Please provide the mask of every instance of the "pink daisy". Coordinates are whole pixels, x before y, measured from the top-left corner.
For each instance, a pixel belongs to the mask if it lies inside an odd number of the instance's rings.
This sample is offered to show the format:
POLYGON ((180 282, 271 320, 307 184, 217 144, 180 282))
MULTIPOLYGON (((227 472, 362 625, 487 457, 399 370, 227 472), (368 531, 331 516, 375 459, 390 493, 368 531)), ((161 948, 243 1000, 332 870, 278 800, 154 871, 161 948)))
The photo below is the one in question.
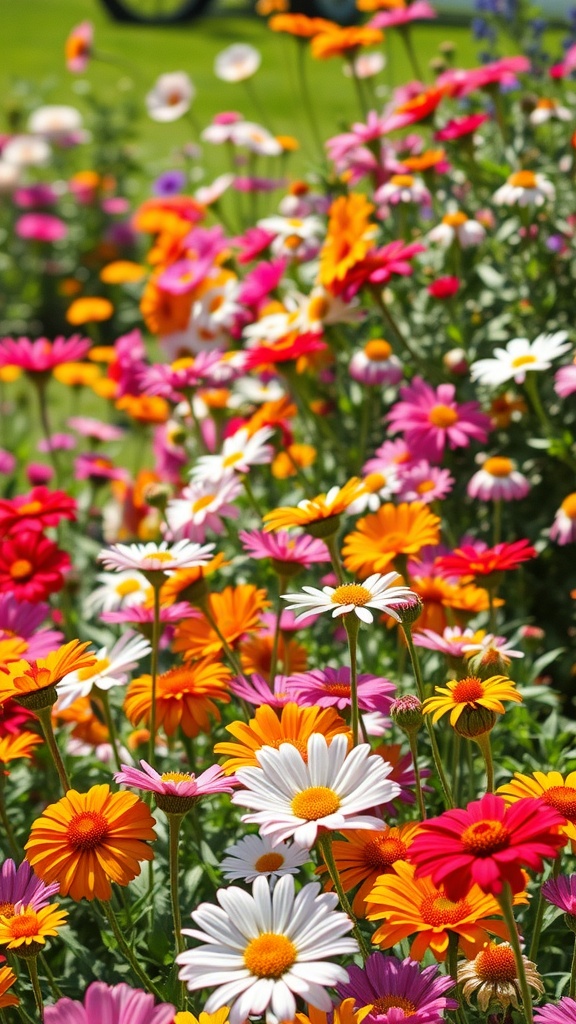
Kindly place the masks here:
POLYGON ((268 705, 275 708, 282 708, 286 704, 294 699, 287 691, 287 685, 288 677, 280 674, 275 675, 272 691, 268 682, 259 673, 252 673, 248 679, 242 676, 237 677, 229 683, 229 688, 236 696, 254 706, 268 705))
POLYGON ((17 366, 21 368, 27 373, 48 373, 56 366, 66 362, 82 361, 93 343, 89 340, 76 335, 67 339, 61 336, 52 341, 42 337, 34 341, 25 337, 13 338, 5 337, 0 340, 0 367, 9 366, 17 366))
POLYGON ((554 385, 556 392, 560 397, 564 398, 576 392, 576 362, 572 364, 561 368, 556 373, 554 379, 554 385))
POLYGON ((446 627, 441 635, 432 629, 418 629, 417 623, 414 630, 413 639, 416 646, 439 652, 450 658, 462 658, 467 644, 472 642, 476 634, 471 628, 462 629, 460 626, 446 627))
POLYGON ((30 661, 45 657, 51 651, 60 646, 64 638, 61 632, 54 630, 40 628, 50 611, 49 605, 43 603, 37 604, 26 601, 18 601, 13 594, 9 592, 0 594, 0 640, 16 636, 27 642, 26 652, 26 660, 30 661))
POLYGON ((452 449, 467 447, 472 439, 485 442, 491 427, 491 421, 481 410, 477 401, 458 404, 455 400, 455 388, 453 384, 442 384, 435 389, 418 377, 400 391, 402 400, 394 405, 388 416, 392 432, 402 432, 408 445, 416 450, 422 457, 438 462, 442 459, 447 444, 452 449))
POLYGON ((120 772, 116 772, 114 776, 115 781, 135 788, 162 796, 199 799, 204 796, 220 793, 232 793, 235 782, 234 777, 225 775, 221 766, 213 765, 200 775, 176 770, 160 773, 144 760, 140 760, 141 769, 122 764, 120 772))
POLYGON ((82 416, 83 417, 71 417, 68 421, 68 426, 82 436, 98 442, 107 442, 121 440, 125 434, 124 430, 111 424, 106 423, 94 418, 82 416))
POLYGON ((313 563, 330 562, 330 555, 326 546, 323 541, 307 535, 295 536, 289 531, 281 530, 273 534, 259 531, 240 531, 239 537, 246 552, 254 559, 260 559, 271 558, 273 566, 280 575, 292 575, 299 568, 309 568, 313 563))
POLYGON ((452 490, 455 482, 454 478, 447 469, 442 469, 436 466, 432 466, 427 460, 422 460, 416 464, 407 468, 400 476, 400 490, 398 496, 398 501, 431 503, 435 501, 443 500, 452 490))
POLYGON ((550 539, 562 546, 567 544, 576 542, 576 492, 573 492, 565 498, 556 512, 554 521, 550 531, 550 539))
POLYGON ((364 1019, 370 1024, 444 1024, 444 1010, 457 1008, 458 1004, 456 1000, 444 994, 456 984, 450 975, 440 975, 436 964, 423 969, 419 963, 408 958, 402 961, 395 957, 376 952, 370 955, 362 968, 352 963, 348 968, 349 982, 336 986, 340 999, 353 998, 355 1010, 370 1007, 370 1011, 364 1019))
POLYGON ((527 478, 518 470, 514 461, 508 458, 500 456, 496 456, 486 459, 481 468, 471 479, 467 486, 467 492, 470 497, 486 501, 506 501, 523 499, 530 492, 531 486, 527 478))
POLYGON ((469 135, 476 131, 482 124, 489 120, 489 115, 485 114, 473 114, 450 120, 445 126, 434 133, 434 138, 439 141, 454 141, 464 136, 469 135))
POLYGON ((60 891, 58 882, 47 885, 36 876, 27 860, 23 861, 17 868, 13 859, 6 859, 0 869, 0 904, 3 914, 8 914, 9 909, 13 910, 15 903, 21 903, 27 906, 31 906, 37 911, 49 905, 52 896, 60 891))
POLYGON ((51 1006, 46 1006, 44 1012, 44 1024, 61 1024, 64 1020, 76 1024, 100 1024, 104 1021, 108 1024, 154 1024, 172 1024, 177 1009, 169 1003, 155 1004, 153 996, 139 989, 133 989, 125 983, 110 986, 102 982, 98 981, 92 983, 86 991, 83 1002, 64 997, 51 1006))
POLYGON ((403 26, 407 25, 416 20, 427 20, 437 18, 437 13, 433 7, 425 0, 415 0, 407 6, 389 11, 381 11, 368 23, 368 27, 379 29, 384 29, 403 26))
POLYGON ((42 213, 28 213, 21 216, 16 222, 14 229, 16 235, 22 239, 50 243, 60 241, 65 238, 68 233, 68 229, 64 221, 50 214, 42 213))
MULTIPOLYGON (((334 707, 341 711, 351 705, 350 683, 350 667, 333 668, 327 667, 293 675, 286 680, 285 685, 292 699, 301 706, 334 707)), ((359 674, 358 679, 358 704, 361 711, 388 713, 396 688, 394 684, 387 679, 369 674, 359 674)))

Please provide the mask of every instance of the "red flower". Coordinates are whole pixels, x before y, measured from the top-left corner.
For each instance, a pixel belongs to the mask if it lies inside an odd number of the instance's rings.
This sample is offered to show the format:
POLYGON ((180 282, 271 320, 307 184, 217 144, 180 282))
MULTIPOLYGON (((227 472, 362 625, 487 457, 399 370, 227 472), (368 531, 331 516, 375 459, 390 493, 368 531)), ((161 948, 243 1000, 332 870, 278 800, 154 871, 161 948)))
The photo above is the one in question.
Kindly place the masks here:
POLYGON ((321 333, 307 332, 302 334, 289 335, 271 345, 264 344, 246 351, 246 369, 250 370, 270 364, 287 362, 296 360, 303 356, 326 350, 328 345, 323 341, 321 333))
POLYGON ((434 566, 441 576, 472 577, 487 576, 494 573, 516 568, 523 562, 535 557, 537 553, 526 538, 512 543, 502 542, 489 549, 482 543, 466 545, 458 548, 449 555, 436 559, 434 566))
POLYGON ((0 340, 0 367, 9 366, 19 366, 28 374, 46 374, 51 372, 56 366, 66 362, 83 360, 91 345, 90 339, 81 338, 78 334, 67 339, 59 335, 53 342, 44 337, 33 341, 25 337, 14 338, 5 337, 0 340))
POLYGON ((395 240, 382 247, 371 250, 365 258, 357 262, 346 275, 343 281, 337 286, 335 281, 330 290, 342 295, 347 302, 355 295, 362 286, 367 284, 382 285, 387 283, 393 275, 402 276, 409 276, 413 273, 413 269, 409 261, 419 253, 425 251, 425 247, 419 243, 414 243, 407 245, 401 240, 395 240))
POLYGON ((28 495, 20 495, 11 500, 5 499, 0 499, 0 534, 9 532, 16 526, 23 526, 27 529, 40 528, 57 525, 62 517, 73 521, 76 517, 76 502, 63 491, 50 491, 44 486, 35 487, 28 495))
POLYGON ((451 120, 443 127, 434 133, 434 138, 439 141, 453 141, 470 134, 476 131, 479 126, 489 120, 488 114, 474 114, 451 120))
POLYGON ((484 892, 498 895, 507 881, 515 894, 525 888, 524 866, 541 872, 544 858, 555 858, 559 849, 565 842, 565 836, 557 832, 566 819, 539 798, 521 799, 507 808, 503 798, 487 793, 480 800, 471 802, 466 809, 449 810, 438 817, 424 822, 410 849, 410 860, 416 864, 416 877, 431 876, 435 886, 443 885, 448 899, 455 901, 465 897, 475 882, 484 892))
POLYGON ((35 603, 45 600, 49 595, 61 589, 64 584, 63 574, 71 568, 69 556, 54 543, 35 530, 22 530, 15 535, 5 539, 0 549, 0 593, 9 593, 17 600, 25 600, 35 603))
POLYGON ((460 285, 460 281, 458 277, 454 276, 445 276, 437 279, 427 286, 427 290, 432 297, 438 299, 448 299, 452 297, 458 292, 460 285))

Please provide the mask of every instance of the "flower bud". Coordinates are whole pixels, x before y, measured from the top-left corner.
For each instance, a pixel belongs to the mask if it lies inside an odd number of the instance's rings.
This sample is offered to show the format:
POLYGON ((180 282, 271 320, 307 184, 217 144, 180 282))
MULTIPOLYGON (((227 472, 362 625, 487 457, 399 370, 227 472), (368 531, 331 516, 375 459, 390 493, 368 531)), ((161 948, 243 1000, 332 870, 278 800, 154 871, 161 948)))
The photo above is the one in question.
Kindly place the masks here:
POLYGON ((510 660, 500 651, 496 648, 490 646, 472 655, 467 662, 467 669, 470 675, 476 676, 483 680, 490 678, 495 675, 502 675, 507 676, 510 664, 510 660))
POLYGON ((564 917, 564 922, 569 929, 576 935, 576 916, 565 912, 564 917))
POLYGON ((411 694, 407 694, 393 701, 390 707, 390 715, 395 724, 401 729, 409 735, 419 731, 423 722, 422 704, 418 697, 411 694))
POLYGON ((470 739, 474 739, 482 735, 491 731, 495 724, 497 717, 496 713, 479 705, 467 705, 464 709, 454 725, 455 731, 460 735, 470 739))
POLYGON ((423 608, 423 602, 417 593, 413 592, 399 603, 392 606, 399 617, 401 623, 408 626, 415 622, 421 615, 423 608))
POLYGON ((154 508, 164 512, 168 502, 172 496, 172 490, 168 485, 160 483, 151 483, 145 490, 144 495, 144 499, 146 503, 154 508))

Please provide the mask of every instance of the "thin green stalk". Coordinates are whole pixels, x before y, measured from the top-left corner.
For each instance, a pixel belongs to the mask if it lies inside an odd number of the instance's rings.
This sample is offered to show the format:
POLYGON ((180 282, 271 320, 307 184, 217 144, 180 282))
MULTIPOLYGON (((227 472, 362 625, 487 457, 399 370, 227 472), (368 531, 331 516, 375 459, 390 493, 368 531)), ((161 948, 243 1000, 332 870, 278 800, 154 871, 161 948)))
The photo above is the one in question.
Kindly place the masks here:
POLYGON ((134 953, 127 943, 110 902, 106 901, 97 901, 105 915, 122 954, 130 965, 134 973, 147 991, 152 993, 159 1001, 164 1001, 164 996, 141 967, 134 953))
POLYGON ((40 952, 39 957, 42 964, 42 967, 53 995, 56 1000, 63 996, 63 992, 58 985, 49 965, 46 956, 40 952))
POLYGON ((321 159, 325 158, 323 141, 311 96, 305 64, 306 58, 307 44, 305 40, 295 36, 297 48, 297 68, 299 81, 303 104, 309 123, 313 138, 321 159))
POLYGON ((411 730, 408 734, 410 748, 413 764, 415 779, 415 785, 417 804, 422 822, 426 819, 426 811, 423 796, 421 778, 418 764, 417 743, 417 734, 411 730))
POLYGON ((546 907, 546 902, 541 889, 540 889, 534 922, 532 930, 532 937, 528 956, 531 961, 535 962, 537 957, 540 937, 543 921, 544 914, 546 907))
POLYGON ((153 583, 154 604, 153 609, 151 667, 151 683, 152 687, 150 721, 150 733, 148 751, 148 761, 150 765, 154 765, 157 713, 157 683, 161 626, 160 615, 160 593, 161 585, 153 583))
POLYGON ((532 995, 527 981, 519 938, 513 911, 513 900, 512 891, 509 883, 505 881, 502 891, 497 898, 501 908, 503 916, 509 932, 510 940, 515 957, 518 981, 520 988, 526 1024, 533 1024, 532 995))
POLYGON ((64 794, 72 788, 71 784, 58 747, 52 726, 51 715, 51 708, 36 709, 36 713, 39 719, 43 733, 45 738, 62 786, 64 794))
POLYGON ((106 725, 108 730, 110 743, 112 748, 115 763, 118 771, 121 771, 122 767, 117 734, 110 707, 108 691, 97 689, 103 708, 106 725))
MULTIPOLYGON (((444 796, 445 804, 448 809, 454 807, 454 802, 450 786, 445 774, 436 738, 430 716, 425 715, 425 720, 430 739, 435 767, 440 780, 444 796)), ((423 702, 425 698, 425 689, 419 661, 412 637, 410 625, 406 623, 400 623, 405 637, 416 682, 419 699, 423 702)))
POLYGON ((262 511, 255 496, 248 478, 248 474, 242 474, 242 480, 247 497, 252 507, 259 518, 262 519, 263 515, 262 511))
POLYGON ((181 825, 184 815, 180 814, 167 814, 169 829, 169 840, 170 890, 175 943, 177 955, 184 951, 184 945, 179 898, 179 838, 181 825))
POLYGON ((497 545, 501 541, 502 527, 502 506, 503 504, 501 499, 494 501, 492 517, 493 523, 493 541, 492 539, 493 546, 497 545))
POLYGON ((343 583, 344 576, 337 543, 336 542, 336 535, 334 534, 324 539, 330 555, 332 567, 337 578, 339 585, 343 583))
POLYGON ((5 800, 5 783, 6 777, 4 773, 3 767, 0 763, 0 822, 4 829, 7 840, 10 853, 19 861, 22 855, 19 847, 6 809, 5 800))
POLYGON ((26 963, 30 977, 36 1005, 40 1016, 40 1020, 42 1020, 44 1010, 42 994, 38 974, 36 957, 33 957, 26 960, 26 963))
POLYGON ((363 959, 366 960, 370 954, 370 950, 360 929, 358 923, 346 894, 343 888, 337 866, 335 862, 332 850, 330 833, 326 833, 317 840, 335 890, 338 896, 342 909, 349 917, 353 924, 353 933, 358 943, 363 959))
POLYGON ((357 73, 354 61, 354 51, 353 54, 347 63, 350 70, 357 96, 362 116, 365 121, 368 115, 368 111, 361 81, 357 73))
POLYGON ((277 666, 280 635, 280 624, 283 610, 285 606, 282 601, 282 597, 287 585, 287 579, 283 576, 278 576, 278 593, 273 643, 271 656, 270 675, 270 687, 273 691, 277 666))
POLYGON ((457 984, 458 966, 458 955, 459 937, 458 933, 449 930, 448 933, 449 940, 448 951, 448 972, 453 979, 455 984, 457 984))
POLYGON ((355 613, 351 612, 343 616, 345 629, 347 634, 350 660, 350 686, 351 708, 351 720, 352 742, 354 746, 357 745, 359 738, 359 714, 357 680, 357 642, 360 623, 355 613))
POLYGON ((484 761, 486 769, 486 787, 488 793, 494 793, 494 771, 493 760, 491 750, 490 737, 490 733, 487 732, 473 738, 480 748, 484 761))
POLYGON ((576 937, 575 937, 573 954, 571 966, 570 982, 569 989, 569 994, 570 998, 574 999, 576 995, 576 937))
POLYGON ((405 47, 407 55, 413 71, 417 80, 424 83, 424 77, 420 67, 416 52, 413 45, 410 28, 407 26, 402 26, 400 32, 401 37, 405 47))
POLYGON ((46 398, 46 385, 47 381, 44 379, 36 380, 32 378, 35 385, 35 389, 38 397, 39 413, 42 429, 47 446, 48 453, 54 472, 56 484, 60 477, 60 466, 58 460, 57 454, 53 446, 52 435, 48 413, 48 404, 46 398))

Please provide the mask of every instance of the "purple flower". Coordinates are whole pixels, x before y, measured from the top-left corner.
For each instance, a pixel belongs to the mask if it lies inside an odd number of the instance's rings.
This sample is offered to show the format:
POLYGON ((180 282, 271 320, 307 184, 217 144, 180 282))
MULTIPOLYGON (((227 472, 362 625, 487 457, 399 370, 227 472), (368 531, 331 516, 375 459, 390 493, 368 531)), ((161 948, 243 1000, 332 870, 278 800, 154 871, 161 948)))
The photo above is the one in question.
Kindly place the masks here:
POLYGON ((5 914, 18 903, 33 907, 37 911, 49 905, 51 897, 59 891, 59 882, 46 885, 35 875, 28 861, 24 861, 17 867, 13 859, 7 859, 2 865, 0 872, 0 904, 5 914))
MULTIPOLYGON (((293 675, 286 682, 286 688, 293 699, 301 706, 335 707, 341 711, 351 705, 350 687, 350 667, 332 668, 323 669, 317 669, 293 675)), ((388 713, 396 690, 395 685, 387 679, 369 674, 359 674, 358 679, 358 704, 361 711, 388 713)))
POLYGON ((572 916, 576 916, 576 873, 569 876, 563 875, 550 879, 542 885, 542 895, 548 902, 553 904, 561 909, 566 913, 572 916))
POLYGON ((536 1009, 534 1017, 534 1024, 576 1024, 576 1001, 568 996, 561 999, 557 1005, 551 1004, 546 1004, 536 1009))
POLYGON ((240 698, 255 706, 269 705, 276 708, 280 708, 293 699, 286 690, 287 676, 276 674, 272 690, 265 678, 257 673, 252 673, 248 679, 242 676, 237 677, 230 682, 229 686, 231 691, 240 698))
POLYGON ((104 1020, 109 1024, 153 1024, 172 1024, 176 1010, 173 1005, 165 1003, 155 1005, 154 997, 142 990, 132 988, 124 983, 113 986, 109 986, 103 982, 94 982, 87 989, 83 1003, 66 997, 61 999, 54 1005, 46 1007, 44 1013, 44 1024, 62 1024, 67 1021, 77 1024, 100 1024, 104 1020))
POLYGON ((443 994, 455 985, 451 976, 439 975, 437 967, 433 965, 422 970, 420 964, 408 958, 402 961, 393 956, 388 956, 374 952, 367 960, 364 969, 354 965, 348 967, 349 983, 336 986, 341 999, 354 998, 356 1009, 373 1004, 372 1010, 364 1019, 370 1024, 440 1024, 443 1020, 443 1010, 457 1008, 459 1002, 443 994))

